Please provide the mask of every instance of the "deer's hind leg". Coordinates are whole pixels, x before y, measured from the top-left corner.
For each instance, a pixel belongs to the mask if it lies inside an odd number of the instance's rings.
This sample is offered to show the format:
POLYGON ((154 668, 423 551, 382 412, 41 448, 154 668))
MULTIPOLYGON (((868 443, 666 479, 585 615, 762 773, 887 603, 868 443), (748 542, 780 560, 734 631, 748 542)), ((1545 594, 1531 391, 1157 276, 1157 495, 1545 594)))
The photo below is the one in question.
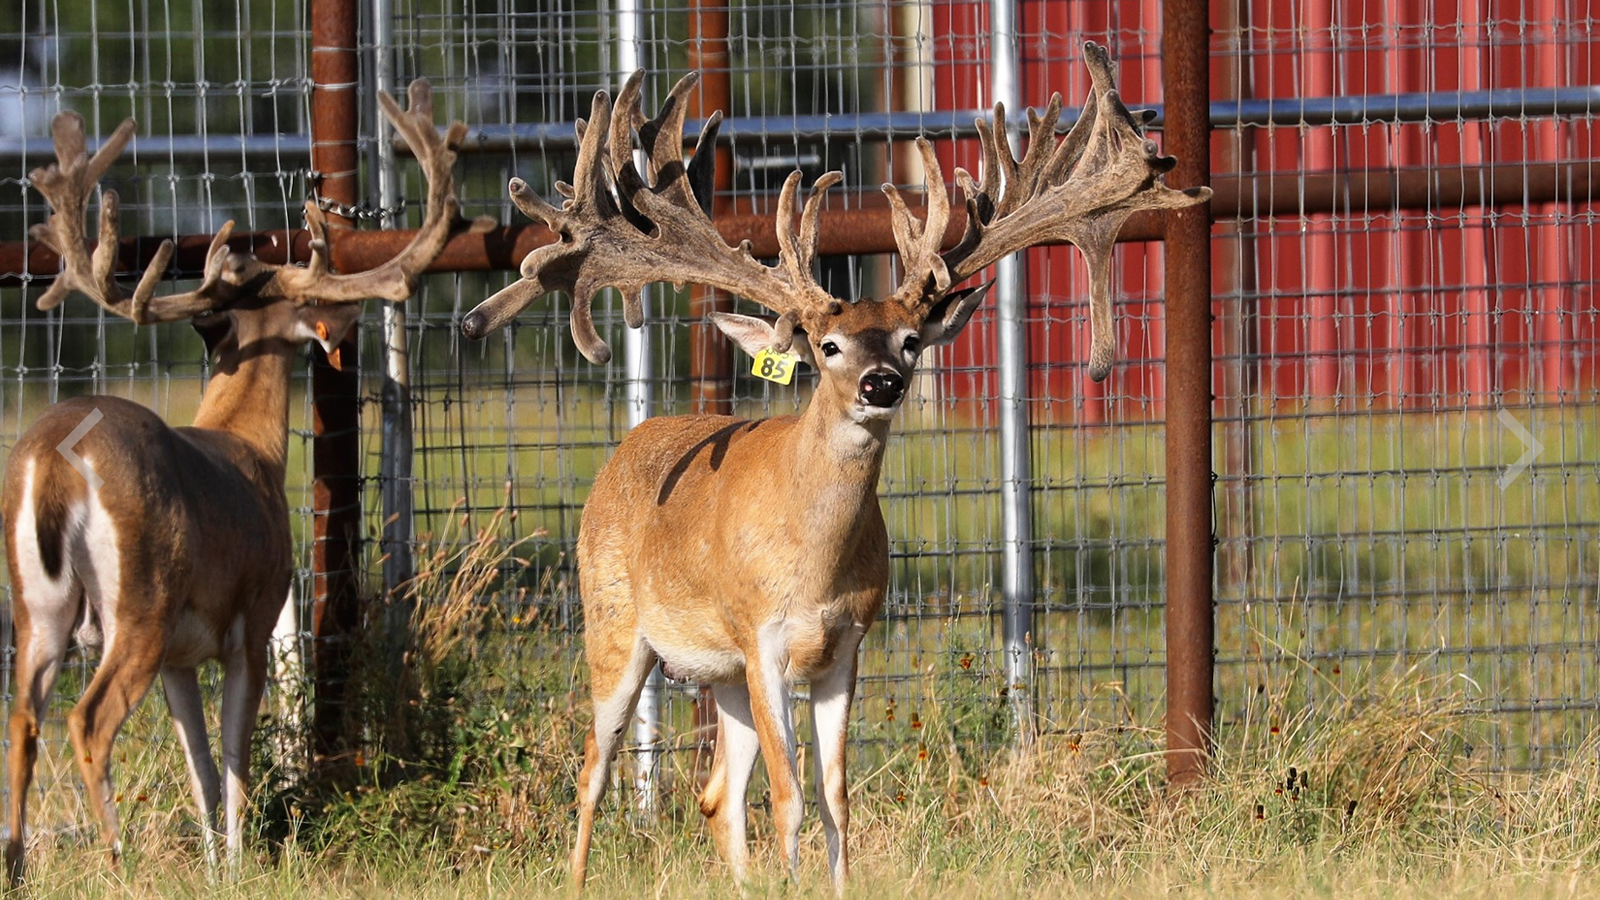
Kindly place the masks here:
POLYGON ((716 747, 712 771, 700 799, 700 809, 706 819, 718 851, 729 867, 736 882, 742 883, 746 878, 748 866, 748 847, 746 833, 747 791, 754 763, 760 749, 759 739, 753 723, 749 690, 743 683, 714 684, 713 691, 718 711, 716 747))
POLYGON ((19 572, 16 554, 11 555, 16 650, 13 681, 15 696, 9 723, 10 751, 8 761, 9 802, 8 809, 9 839, 6 846, 6 862, 11 885, 18 885, 23 875, 27 801, 36 762, 39 727, 50 694, 70 646, 72 631, 82 600, 82 586, 69 576, 54 584, 30 580, 19 572))
POLYGON ((593 688, 594 723, 586 739, 584 764, 578 779, 579 829, 571 860, 573 884, 581 889, 584 884, 596 809, 606 790, 611 766, 636 706, 642 688, 656 660, 656 655, 645 640, 630 629, 620 641, 591 623, 586 638, 593 688))
POLYGON ((162 634, 130 634, 125 631, 107 646, 102 660, 85 692, 69 716, 68 724, 91 809, 100 822, 102 837, 112 852, 113 863, 121 857, 119 822, 111 773, 112 745, 127 717, 148 691, 161 667, 163 644, 162 634))
MULTIPOLYGON (((39 727, 51 692, 71 644, 74 626, 84 609, 85 588, 67 559, 46 565, 35 512, 35 461, 29 460, 23 469, 21 499, 7 503, 4 516, 7 562, 12 588, 13 629, 16 649, 13 674, 14 702, 8 725, 10 748, 7 762, 9 794, 7 815, 10 832, 6 847, 6 860, 10 885, 20 885, 24 866, 27 801, 36 762, 39 727)), ((58 535, 65 543, 67 534, 58 535)))
MULTIPOLYGON (((90 807, 100 823, 102 834, 116 864, 121 855, 119 823, 111 775, 112 745, 127 717, 148 691, 159 672, 166 649, 166 624, 170 619, 172 573, 145 564, 139 554, 124 554, 124 548, 136 543, 151 548, 162 536, 144 533, 128 534, 115 523, 96 491, 91 491, 83 526, 76 543, 77 573, 85 587, 85 602, 97 612, 104 639, 101 661, 67 721, 90 807)), ((154 558, 170 558, 171 554, 157 553, 154 558)))

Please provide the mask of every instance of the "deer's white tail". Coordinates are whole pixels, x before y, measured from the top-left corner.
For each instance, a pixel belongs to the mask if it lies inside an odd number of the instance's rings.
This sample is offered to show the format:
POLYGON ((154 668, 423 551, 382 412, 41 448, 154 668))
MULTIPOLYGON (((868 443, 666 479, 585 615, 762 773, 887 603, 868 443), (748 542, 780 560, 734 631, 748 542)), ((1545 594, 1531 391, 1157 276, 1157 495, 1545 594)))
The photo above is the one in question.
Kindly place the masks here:
MULTIPOLYGON (((120 582, 121 562, 114 526, 95 489, 65 461, 40 455, 25 461, 23 495, 16 514, 17 589, 36 631, 41 628, 52 631, 64 620, 68 629, 76 621, 79 644, 101 645, 105 602, 115 602, 120 582)), ((36 634, 31 637, 53 644, 52 635, 36 634)))

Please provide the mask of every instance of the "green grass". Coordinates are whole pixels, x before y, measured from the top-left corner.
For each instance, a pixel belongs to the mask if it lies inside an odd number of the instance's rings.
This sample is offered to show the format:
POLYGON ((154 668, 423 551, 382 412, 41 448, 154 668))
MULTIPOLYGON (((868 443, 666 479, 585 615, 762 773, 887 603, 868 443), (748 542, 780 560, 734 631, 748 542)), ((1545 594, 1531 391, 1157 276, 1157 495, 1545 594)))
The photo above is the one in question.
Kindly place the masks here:
MULTIPOLYGON (((1533 473, 1501 492, 1494 479, 1520 451, 1487 414, 1268 418, 1252 425, 1254 477, 1218 484, 1219 758, 1212 781, 1179 800, 1168 796, 1159 759, 1161 699, 1162 433, 1158 426, 1041 430, 1034 441, 1040 611, 1036 643, 1044 737, 1028 758, 1013 760, 998 648, 996 437, 971 422, 922 409, 905 416, 884 465, 885 509, 897 555, 890 615, 866 641, 852 755, 858 883, 881 895, 1138 896, 1179 891, 1200 896, 1573 896, 1600 878, 1600 748, 1593 743, 1595 511, 1600 508, 1600 422, 1593 407, 1568 407, 1524 419, 1548 448, 1533 473), (1298 799, 1277 793, 1290 765, 1313 774, 1298 799)), ((311 777, 293 769, 263 770, 244 881, 217 894, 352 896, 550 895, 562 889, 585 704, 581 633, 556 618, 569 586, 564 553, 583 493, 623 426, 585 395, 559 399, 531 387, 455 405, 430 402, 418 419, 418 447, 469 440, 428 476, 438 511, 425 518, 424 638, 411 681, 365 694, 363 744, 311 777), (518 516, 466 515, 502 507, 510 493, 518 516)), ((94 845, 59 722, 82 674, 75 666, 60 685, 35 799, 34 889, 42 895, 209 895, 178 752, 158 698, 141 706, 118 747, 117 774, 130 858, 117 876, 94 845)), ((669 702, 661 815, 632 822, 623 799, 608 800, 591 869, 597 896, 695 896, 732 891, 693 809, 692 705, 669 702)), ((808 819, 801 887, 778 879, 757 784, 752 828, 759 840, 757 896, 823 894, 820 828, 808 819)), ((196 400, 184 381, 147 396, 180 421, 196 400)), ((307 502, 305 441, 290 440, 291 503, 307 502)), ((38 397, 7 394, 7 421, 24 419, 38 397)), ((269 727, 259 742, 263 768, 280 733, 269 727)), ((1219 428, 1218 470, 1228 471, 1219 428)))

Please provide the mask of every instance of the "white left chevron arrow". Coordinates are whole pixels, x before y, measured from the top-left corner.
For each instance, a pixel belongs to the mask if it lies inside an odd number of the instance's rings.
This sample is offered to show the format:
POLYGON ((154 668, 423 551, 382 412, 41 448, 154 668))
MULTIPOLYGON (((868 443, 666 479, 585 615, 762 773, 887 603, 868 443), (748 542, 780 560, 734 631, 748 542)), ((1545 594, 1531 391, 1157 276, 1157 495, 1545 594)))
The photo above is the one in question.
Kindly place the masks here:
POLYGON ((90 412, 56 447, 57 452, 96 490, 101 488, 103 481, 84 460, 72 450, 76 445, 104 416, 98 408, 92 408, 90 412))

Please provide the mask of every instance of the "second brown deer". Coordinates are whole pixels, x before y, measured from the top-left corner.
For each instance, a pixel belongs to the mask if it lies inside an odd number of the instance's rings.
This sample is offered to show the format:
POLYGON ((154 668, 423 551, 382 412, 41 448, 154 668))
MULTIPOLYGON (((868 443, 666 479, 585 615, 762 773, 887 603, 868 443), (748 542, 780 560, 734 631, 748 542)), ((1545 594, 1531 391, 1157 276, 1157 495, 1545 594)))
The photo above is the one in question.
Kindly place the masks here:
POLYGON ((708 121, 690 162, 684 164, 682 128, 693 74, 678 83, 653 121, 640 112, 641 72, 626 82, 614 108, 602 91, 579 129, 581 146, 573 185, 557 185, 568 200, 556 210, 513 179, 511 197, 526 213, 547 223, 560 239, 525 258, 522 279, 480 305, 462 323, 468 337, 481 337, 550 289, 572 294, 571 329, 581 351, 595 363, 610 358, 587 310, 596 291, 609 285, 623 291, 627 325, 641 325, 640 289, 653 280, 707 285, 751 299, 777 314, 775 319, 715 313, 714 322, 748 353, 792 352, 821 374, 811 401, 800 415, 761 420, 699 415, 650 419, 632 430, 598 475, 583 512, 577 551, 595 713, 578 782, 578 833, 570 864, 576 885, 584 883, 597 805, 644 681, 658 659, 669 677, 712 683, 718 714, 715 761, 700 802, 719 852, 740 881, 746 876, 745 794, 757 752, 764 756, 779 847, 791 874, 797 869, 802 808, 789 689, 795 681, 809 681, 817 793, 834 889, 843 891, 848 871, 847 725, 854 695, 858 646, 882 607, 888 583, 888 539, 876 492, 890 425, 923 350, 956 339, 988 288, 955 288, 1007 254, 1041 243, 1067 240, 1082 248, 1090 267, 1094 338, 1091 373, 1102 378, 1111 365, 1110 253, 1119 225, 1136 209, 1182 208, 1207 200, 1210 189, 1172 190, 1159 181, 1174 161, 1159 155, 1115 90, 1114 73, 1104 49, 1091 43, 1084 49, 1094 86, 1079 120, 1060 143, 1054 136, 1060 96, 1039 116, 1030 113, 1031 142, 1020 162, 1009 151, 1002 107, 980 129, 983 151, 982 182, 956 171, 966 202, 966 232, 951 249, 941 247, 952 209, 930 143, 918 141, 928 183, 926 222, 914 217, 894 187, 885 186, 904 276, 893 295, 881 301, 839 302, 812 279, 822 192, 843 178, 835 171, 819 178, 794 227, 800 172, 787 179, 777 210, 778 264, 771 268, 723 242, 707 215, 718 116, 708 121), (636 133, 648 160, 647 173, 633 167, 636 133))
POLYGON ((109 190, 102 197, 98 246, 91 252, 84 242, 85 205, 101 176, 133 134, 134 123, 126 120, 91 160, 77 113, 60 114, 53 126, 58 163, 30 176, 54 211, 34 235, 62 256, 66 268, 37 303, 48 309, 76 289, 115 315, 143 324, 190 319, 216 363, 192 427, 170 427, 148 408, 116 397, 85 397, 60 402, 42 414, 13 447, 4 476, 3 516, 16 636, 15 697, 9 725, 7 864, 12 885, 22 880, 28 798, 45 704, 72 641, 100 648, 100 663, 67 720, 89 804, 114 861, 122 850, 111 770, 113 740, 158 674, 185 755, 209 864, 216 865, 217 812, 225 791, 225 842, 230 866, 239 861, 251 739, 267 675, 269 641, 293 573, 292 538, 284 488, 290 380, 299 346, 315 340, 337 361, 336 348, 361 315, 360 300, 410 297, 419 273, 441 251, 458 217, 451 172, 466 127, 458 122, 442 137, 433 127, 431 89, 420 80, 411 85, 409 111, 380 94, 384 111, 421 161, 430 186, 423 227, 400 255, 376 269, 346 276, 330 273, 325 217, 313 203, 305 206, 313 253, 309 265, 272 266, 228 249, 232 221, 213 238, 201 287, 188 294, 153 296, 174 249, 164 242, 132 296, 125 296, 114 279, 118 237, 117 196, 109 190), (224 670, 221 743, 225 786, 210 751, 196 667, 205 660, 219 659, 224 670))

